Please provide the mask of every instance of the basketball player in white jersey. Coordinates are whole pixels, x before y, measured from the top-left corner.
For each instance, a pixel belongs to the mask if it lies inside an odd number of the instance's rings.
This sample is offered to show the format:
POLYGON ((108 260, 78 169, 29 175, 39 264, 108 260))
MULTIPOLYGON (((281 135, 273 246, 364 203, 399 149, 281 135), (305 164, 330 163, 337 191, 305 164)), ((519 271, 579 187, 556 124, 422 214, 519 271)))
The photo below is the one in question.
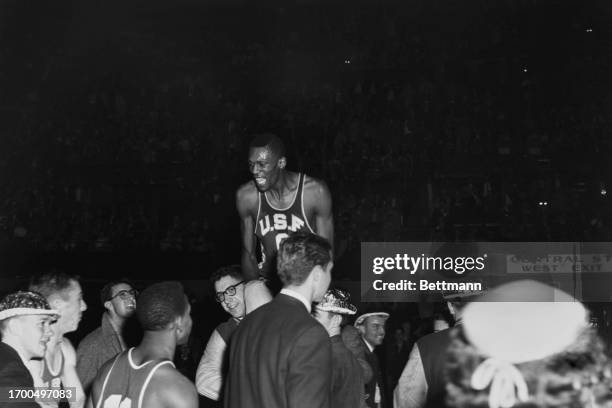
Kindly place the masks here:
POLYGON ((276 272, 275 263, 276 254, 281 241, 294 231, 306 230, 326 238, 333 246, 333 237, 334 233, 332 211, 332 199, 328 188, 324 182, 301 173, 292 172, 285 169, 287 161, 283 142, 275 135, 267 133, 255 137, 249 147, 249 169, 253 178, 238 189, 236 196, 236 206, 241 219, 242 247, 242 268, 246 279, 250 280, 262 277, 270 279, 275 277, 276 272), (261 247, 262 260, 258 262, 256 255, 256 246, 257 240, 261 247))
POLYGON ((161 282, 150 286, 144 290, 138 298, 136 314, 144 332, 143 339, 139 345, 123 352, 103 365, 95 379, 87 403, 87 408, 198 408, 197 392, 194 385, 176 369, 172 361, 177 345, 185 343, 189 337, 192 325, 189 302, 182 286, 179 282, 161 282))
MULTIPOLYGON (((28 365, 34 379, 35 386, 40 387, 74 388, 76 399, 69 403, 70 408, 83 408, 85 401, 85 395, 76 368, 76 352, 73 346, 65 334, 76 331, 83 313, 87 310, 87 306, 83 298, 82 289, 77 277, 58 270, 52 270, 32 278, 30 284, 30 290, 43 294, 50 305, 60 313, 59 318, 56 323, 51 326, 52 335, 47 344, 45 356, 42 360, 31 360, 28 365)), ((56 401, 47 401, 38 403, 43 408, 58 408, 60 404, 56 401)))

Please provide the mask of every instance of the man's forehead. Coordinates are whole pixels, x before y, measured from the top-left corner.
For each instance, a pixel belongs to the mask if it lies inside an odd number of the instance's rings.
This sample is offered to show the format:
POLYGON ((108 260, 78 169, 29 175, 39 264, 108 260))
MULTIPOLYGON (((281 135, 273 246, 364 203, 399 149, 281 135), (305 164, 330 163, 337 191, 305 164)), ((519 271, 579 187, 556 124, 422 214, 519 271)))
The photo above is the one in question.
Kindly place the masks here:
POLYGON ((113 296, 118 293, 124 290, 128 290, 128 291, 132 289, 131 285, 130 285, 126 283, 119 283, 113 286, 111 291, 113 296))
POLYGON ((241 281, 236 278, 232 276, 228 275, 226 275, 214 283, 215 289, 218 292, 222 292, 226 290, 227 288, 236 284, 241 281))
POLYGON ((45 315, 29 315, 19 316, 18 318, 28 323, 36 323, 54 320, 57 319, 57 316, 44 314, 45 315))
POLYGON ((370 316, 366 318, 365 323, 366 325, 371 324, 383 324, 383 326, 386 322, 387 318, 383 316, 370 316))
POLYGON ((63 301, 67 301, 69 299, 76 297, 83 292, 78 281, 74 280, 71 280, 69 286, 59 291, 49 295, 49 299, 58 299, 63 301))
POLYGON ((266 147, 255 147, 250 149, 249 154, 249 160, 252 161, 257 161, 270 160, 272 159, 274 155, 272 151, 269 147, 265 146, 266 147))

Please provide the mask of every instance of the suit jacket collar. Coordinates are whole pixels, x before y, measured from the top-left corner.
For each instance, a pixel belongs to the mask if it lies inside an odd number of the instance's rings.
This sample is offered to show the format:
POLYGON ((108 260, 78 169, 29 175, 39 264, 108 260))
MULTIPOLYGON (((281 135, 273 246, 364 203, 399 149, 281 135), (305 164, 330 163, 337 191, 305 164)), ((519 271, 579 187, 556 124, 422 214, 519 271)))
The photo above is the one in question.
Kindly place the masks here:
POLYGON ((297 300, 301 302, 306 308, 309 314, 311 311, 311 305, 305 297, 298 293, 292 290, 285 288, 283 288, 280 293, 297 300))
POLYGON ((369 352, 372 353, 374 352, 374 349, 375 347, 371 345, 370 344, 363 336, 360 336, 361 339, 366 346, 369 352))
POLYGON ((281 292, 275 298, 272 302, 280 303, 289 307, 295 308, 302 311, 307 314, 311 315, 305 307, 304 303, 296 298, 281 292))

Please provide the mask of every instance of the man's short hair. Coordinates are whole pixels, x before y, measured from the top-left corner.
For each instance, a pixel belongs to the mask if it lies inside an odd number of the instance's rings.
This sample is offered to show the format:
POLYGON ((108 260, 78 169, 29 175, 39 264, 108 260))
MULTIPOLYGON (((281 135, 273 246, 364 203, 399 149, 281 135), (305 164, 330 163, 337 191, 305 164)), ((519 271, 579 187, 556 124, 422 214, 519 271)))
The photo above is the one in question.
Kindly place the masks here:
POLYGON ((230 276, 240 281, 244 280, 244 276, 242 272, 242 269, 240 265, 230 265, 224 266, 219 268, 212 273, 210 277, 210 281, 213 285, 222 278, 226 276, 230 276))
POLYGON ((154 284, 148 287, 139 295, 136 310, 137 317, 144 331, 156 331, 165 329, 176 318, 184 315, 187 309, 188 305, 183 286, 180 282, 174 281, 167 281, 154 284))
POLYGON ((122 284, 126 284, 133 288, 134 286, 130 280, 123 278, 121 279, 112 281, 104 285, 100 292, 100 297, 101 303, 102 305, 112 297, 112 288, 117 285, 122 284))
POLYGON ((308 277, 310 273, 315 266, 326 267, 332 259, 331 254, 331 245, 326 239, 315 234, 306 232, 296 232, 283 240, 278 251, 277 264, 278 275, 284 285, 301 285, 308 277))
POLYGON ((271 133, 261 133, 263 134, 256 135, 250 143, 249 148, 258 148, 267 147, 279 157, 285 156, 286 152, 284 144, 282 140, 277 136, 271 133))
POLYGON ((79 281, 79 277, 77 275, 73 275, 55 269, 47 271, 37 275, 31 278, 28 290, 38 292, 48 299, 53 295, 59 295, 61 298, 66 299, 65 292, 73 283, 79 281))

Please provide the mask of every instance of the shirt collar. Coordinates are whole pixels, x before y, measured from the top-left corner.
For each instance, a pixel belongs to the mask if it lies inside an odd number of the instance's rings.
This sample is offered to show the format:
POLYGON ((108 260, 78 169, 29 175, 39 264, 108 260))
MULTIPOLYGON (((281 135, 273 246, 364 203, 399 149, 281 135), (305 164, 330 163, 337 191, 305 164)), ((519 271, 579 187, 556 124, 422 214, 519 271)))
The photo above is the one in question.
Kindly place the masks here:
POLYGON ((311 311, 311 304, 305 297, 298 293, 292 290, 285 288, 284 288, 279 292, 281 293, 294 298, 298 300, 303 303, 309 314, 311 311))
POLYGON ((368 348, 370 352, 373 352, 374 350, 374 346, 372 346, 362 335, 362 338, 364 342, 368 348))

